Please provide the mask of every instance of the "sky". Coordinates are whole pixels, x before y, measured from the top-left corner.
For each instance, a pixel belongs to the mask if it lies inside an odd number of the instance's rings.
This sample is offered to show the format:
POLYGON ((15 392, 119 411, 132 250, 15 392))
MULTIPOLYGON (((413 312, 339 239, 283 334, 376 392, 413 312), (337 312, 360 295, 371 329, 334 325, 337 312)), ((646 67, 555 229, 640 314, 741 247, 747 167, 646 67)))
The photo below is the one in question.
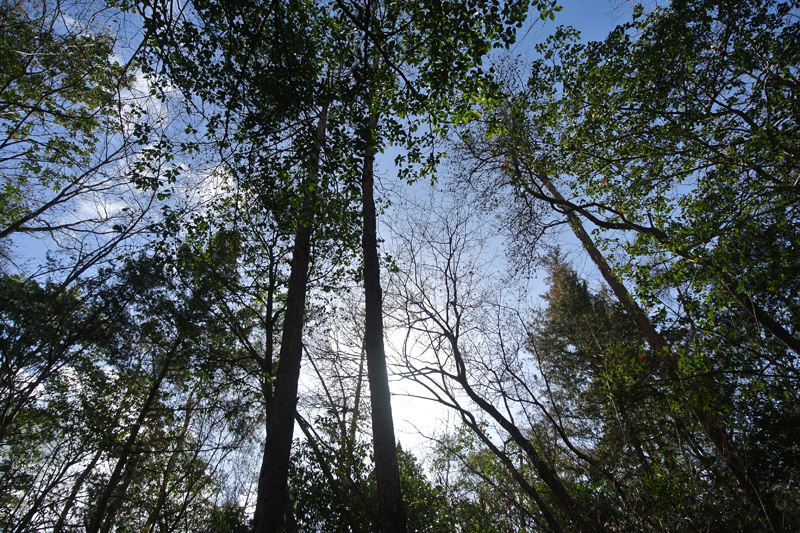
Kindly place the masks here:
POLYGON ((545 36, 553 29, 559 25, 570 25, 581 31, 583 40, 599 40, 605 37, 614 26, 625 21, 628 14, 633 11, 633 1, 615 0, 562 0, 560 4, 563 8, 556 16, 555 21, 548 21, 540 35, 545 36))

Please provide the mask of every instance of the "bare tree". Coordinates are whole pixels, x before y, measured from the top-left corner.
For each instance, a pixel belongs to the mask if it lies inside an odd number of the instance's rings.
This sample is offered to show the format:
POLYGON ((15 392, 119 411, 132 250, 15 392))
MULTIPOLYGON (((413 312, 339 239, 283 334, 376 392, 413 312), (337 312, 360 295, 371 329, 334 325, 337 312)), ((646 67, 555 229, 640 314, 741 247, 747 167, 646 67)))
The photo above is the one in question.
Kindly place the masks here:
POLYGON ((392 293, 396 298, 392 314, 396 322, 407 331, 406 358, 407 372, 425 386, 437 400, 453 408, 470 428, 479 429, 477 419, 487 416, 495 422, 498 432, 517 445, 549 491, 548 503, 519 472, 502 451, 503 445, 494 445, 485 432, 477 433, 509 469, 522 488, 537 504, 550 528, 558 532, 566 527, 559 515, 584 530, 602 530, 601 524, 567 488, 556 467, 547 457, 543 447, 531 438, 531 431, 549 412, 529 383, 533 380, 520 357, 525 337, 518 315, 503 294, 514 290, 500 282, 503 259, 491 245, 486 226, 462 200, 444 208, 424 207, 429 220, 414 220, 394 230, 402 250, 397 253, 399 271, 392 279, 392 293))

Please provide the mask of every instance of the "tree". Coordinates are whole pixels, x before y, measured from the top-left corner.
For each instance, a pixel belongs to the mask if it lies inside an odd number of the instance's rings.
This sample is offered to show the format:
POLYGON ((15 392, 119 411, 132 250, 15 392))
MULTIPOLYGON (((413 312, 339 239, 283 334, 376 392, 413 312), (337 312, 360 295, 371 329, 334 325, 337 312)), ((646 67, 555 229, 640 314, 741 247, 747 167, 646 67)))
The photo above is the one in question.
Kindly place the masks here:
POLYGON ((70 393, 76 374, 85 376, 88 399, 95 390, 103 391, 108 384, 96 371, 91 359, 110 345, 113 337, 102 309, 82 299, 77 289, 65 292, 53 285, 41 286, 33 280, 24 281, 15 276, 2 276, 3 289, 0 303, 2 350, 2 425, 0 429, 0 443, 11 452, 2 458, 0 484, 5 488, 0 520, 10 531, 37 523, 36 515, 71 480, 73 468, 92 457, 91 442, 85 438, 92 423, 85 410, 73 403, 70 393))
MULTIPOLYGON (((202 275, 209 270, 201 264, 204 259, 213 262, 218 269, 235 262, 235 251, 218 241, 216 247, 208 251, 213 257, 190 258, 184 255, 179 263, 171 258, 145 257, 130 262, 120 274, 119 286, 131 296, 121 299, 129 317, 116 349, 115 370, 131 390, 123 390, 128 402, 128 415, 134 422, 116 424, 117 435, 110 456, 110 475, 97 485, 94 504, 89 511, 87 531, 109 531, 126 512, 140 503, 147 511, 143 526, 150 527, 161 521, 182 521, 188 509, 205 502, 193 502, 191 496, 196 490, 198 496, 213 485, 207 472, 208 460, 223 460, 226 453, 206 452, 205 446, 212 448, 219 443, 211 441, 203 424, 213 420, 214 411, 221 420, 214 421, 213 434, 226 433, 231 442, 240 441, 243 436, 226 413, 247 397, 225 398, 220 389, 205 383, 212 376, 218 380, 226 375, 219 367, 229 360, 236 345, 235 335, 209 311, 209 296, 216 284, 216 277, 202 275), (182 483, 185 496, 176 491, 177 508, 173 517, 168 517, 166 488, 179 465, 184 469, 182 483), (140 502, 127 495, 140 484, 160 485, 154 502, 140 502), (201 417, 195 405, 205 403, 206 416, 201 417), (157 472, 155 482, 144 473, 157 472)), ((129 516, 123 523, 134 524, 129 516)))
MULTIPOLYGON (((306 436, 293 459, 291 484, 298 530, 339 531, 380 531, 380 522, 374 463, 369 452, 369 443, 363 441, 352 444, 337 442, 341 435, 336 425, 328 425, 332 419, 320 418, 318 431, 312 430, 305 420, 300 423, 306 436), (346 478, 341 474, 346 467, 351 469, 346 478), (356 452, 353 456, 346 456, 348 448, 356 452)), ((456 524, 447 513, 447 503, 442 489, 430 481, 413 455, 398 447, 400 477, 409 529, 422 532, 441 532, 452 531, 456 524)))
MULTIPOLYGON (((359 10, 349 8, 340 0, 337 4, 364 37, 364 51, 360 61, 360 75, 364 86, 359 97, 362 113, 363 166, 361 184, 365 301, 365 341, 371 396, 376 473, 383 531, 406 531, 395 448, 391 406, 383 340, 383 307, 377 246, 377 226, 374 196, 374 159, 385 138, 405 145, 409 153, 397 159, 409 163, 421 163, 423 148, 435 145, 436 136, 417 135, 420 122, 402 123, 408 116, 428 116, 441 134, 451 120, 467 121, 474 116, 467 93, 480 100, 487 97, 486 78, 479 66, 491 46, 507 46, 515 40, 514 27, 520 27, 526 15, 528 3, 508 2, 501 7, 484 2, 471 5, 418 2, 384 4, 371 0, 359 10)), ((555 10, 553 2, 536 2, 543 16, 555 10)), ((434 154, 424 162, 428 172, 435 167, 438 157, 434 154)), ((414 172, 407 168, 400 170, 405 177, 415 179, 414 172)))
MULTIPOLYGON (((276 377, 277 382, 267 423, 267 438, 264 451, 265 463, 259 482, 260 495, 256 510, 255 523, 256 530, 282 530, 282 521, 276 517, 281 516, 288 505, 288 490, 287 486, 291 443, 297 403, 297 393, 303 347, 302 340, 310 259, 310 245, 314 212, 312 207, 313 197, 309 192, 303 198, 302 219, 296 230, 291 271, 288 287, 285 319, 281 342, 280 363, 276 377)), ((323 108, 319 119, 313 157, 307 183, 302 184, 307 188, 315 189, 321 149, 325 141, 327 109, 323 108)))
POLYGON ((66 322, 51 305, 37 308, 37 292, 44 294, 49 305, 53 298, 31 281, 9 293, 20 298, 4 308, 3 339, 7 349, 6 369, 13 371, 7 405, 14 406, 14 417, 8 416, 2 443, 15 453, 3 457, 0 482, 9 498, 3 500, 0 519, 9 532, 48 527, 60 532, 82 524, 89 530, 106 531, 112 528, 181 528, 190 517, 199 523, 206 520, 225 481, 218 468, 248 436, 247 394, 226 394, 238 376, 225 366, 236 352, 236 340, 210 312, 207 298, 216 279, 202 276, 198 263, 209 259, 220 272, 231 259, 230 249, 219 245, 206 257, 184 256, 184 263, 149 257, 127 263, 126 269, 104 272, 66 292, 56 287, 59 304, 72 305, 70 296, 85 291, 92 296, 79 299, 66 322), (30 326, 29 309, 35 309, 38 328, 30 326), (77 324, 89 328, 65 335, 77 324), (13 359, 15 353, 26 357, 23 361, 13 359))
MULTIPOLYGON (((540 397, 524 349, 524 329, 513 304, 505 300, 497 280, 472 276, 488 265, 497 270, 497 257, 493 259, 480 223, 468 209, 455 206, 451 210, 426 211, 429 222, 414 221, 398 234, 403 247, 397 255, 398 272, 393 284, 397 300, 395 315, 398 324, 408 331, 407 351, 404 362, 408 373, 422 384, 436 400, 454 409, 462 421, 499 460, 514 480, 538 508, 542 522, 554 531, 562 531, 571 525, 587 530, 601 530, 602 518, 589 510, 584 497, 576 491, 547 450, 551 442, 544 444, 531 437, 539 420, 552 424, 552 414, 540 397), (538 482, 531 482, 514 459, 521 455, 535 473, 538 482), (486 417, 495 427, 486 430, 479 422, 486 417), (419 359, 410 354, 423 351, 419 359)), ((563 431, 555 437, 571 445, 563 431)))
POLYGON ((607 292, 592 293, 585 282, 557 255, 553 255, 547 267, 550 274, 550 288, 545 297, 547 306, 536 321, 531 332, 530 348, 535 354, 559 431, 563 431, 603 469, 589 468, 583 483, 595 491, 596 505, 622 508, 617 524, 635 528, 678 529, 689 524, 728 524, 726 528, 737 529, 751 518, 729 497, 732 492, 718 472, 723 466, 708 460, 715 453, 702 436, 703 431, 689 412, 676 408, 676 397, 665 384, 670 381, 656 360, 646 357, 646 345, 620 304, 607 292), (696 499, 698 493, 707 497, 696 499))
POLYGON ((575 175, 600 205, 615 206, 608 219, 642 235, 628 250, 633 256, 672 252, 680 280, 698 280, 713 290, 716 305, 747 308, 764 328, 793 351, 800 349, 785 318, 795 316, 795 302, 771 300, 767 293, 790 280, 780 279, 780 257, 769 250, 773 244, 783 249, 797 239, 792 230, 792 207, 796 202, 792 162, 798 155, 793 143, 797 94, 794 76, 788 73, 797 62, 797 51, 793 45, 799 27, 789 12, 793 4, 780 2, 717 4, 710 2, 683 2, 648 15, 640 12, 633 22, 617 28, 607 40, 573 52, 584 55, 563 99, 563 109, 575 118, 574 127, 564 132, 564 147, 573 146, 582 134, 590 141, 583 150, 566 149, 563 155, 576 165, 575 175), (738 255, 730 249, 730 236, 748 243, 748 255, 738 255), (601 158, 611 161, 591 183, 586 176, 601 158), (612 137, 630 139, 601 149, 603 139, 612 137), (579 83, 585 102, 578 106, 572 99, 579 83), (774 228, 763 244, 757 233, 774 228), (656 57, 648 55, 656 46, 667 51, 656 57), (605 85, 601 90, 587 89, 602 79, 605 85), (669 215, 672 208, 680 209, 681 220, 669 215), (721 265, 738 265, 725 271, 721 265), (695 261, 697 268, 684 265, 695 261), (632 108, 631 103, 647 104, 632 108))
POLYGON ((0 10, 0 37, 3 43, 0 82, 0 172, 4 178, 0 196, 0 236, 5 264, 27 274, 30 268, 26 254, 20 252, 21 245, 30 244, 34 238, 48 247, 50 263, 36 260, 32 271, 58 277, 65 287, 101 261, 109 259, 120 243, 132 243, 151 221, 151 209, 166 197, 165 186, 177 179, 177 167, 165 162, 168 145, 158 134, 166 127, 157 113, 148 114, 148 101, 136 89, 136 71, 142 58, 135 38, 129 37, 136 29, 125 12, 104 2, 17 2, 5 2, 0 10))
POLYGON ((442 123, 455 115, 461 118, 465 99, 460 92, 464 85, 478 86, 482 78, 478 65, 495 40, 513 41, 513 26, 522 22, 528 5, 514 1, 498 11, 482 3, 480 24, 475 24, 473 9, 454 4, 444 11, 433 5, 420 7, 415 3, 385 6, 373 2, 363 6, 337 2, 334 9, 292 2, 272 4, 265 11, 257 3, 242 9, 198 5, 193 16, 155 7, 150 18, 163 59, 173 61, 168 50, 194 47, 203 61, 181 59, 167 64, 180 84, 191 87, 194 94, 223 106, 223 112, 210 117, 212 124, 223 124, 227 133, 228 119, 235 115, 258 153, 305 107, 317 105, 324 92, 318 73, 333 74, 345 87, 322 98, 332 106, 338 100, 347 114, 341 127, 354 131, 363 167, 361 187, 365 292, 367 300, 366 350, 375 411, 373 417, 378 477, 386 530, 403 525, 388 388, 382 347, 382 329, 373 193, 373 158, 388 136, 408 143, 413 161, 420 160, 420 148, 434 139, 414 135, 416 126, 407 133, 401 119, 410 114, 432 113, 442 123), (315 17, 329 22, 326 30, 314 35, 320 39, 298 39, 293 27, 316 27, 315 17), (437 38, 442 14, 459 39, 447 44, 437 38), (292 97, 280 98, 283 93, 266 90, 277 86, 287 86, 292 97), (413 80, 405 73, 405 69, 424 73, 413 80), (386 127, 378 124, 386 112, 391 118, 386 127), (262 30, 271 22, 279 30, 271 33, 262 30), (260 78, 251 76, 255 65, 259 65, 260 78), (252 138, 254 127, 262 137, 252 138), (199 25, 189 20, 197 14, 199 25), (452 61, 440 57, 444 51, 452 61), (360 38, 352 40, 353 29, 360 38), (441 101, 435 109, 429 103, 441 101), (413 24, 404 28, 405 20, 413 24))
MULTIPOLYGON (((334 117, 342 115, 337 96, 347 57, 338 57, 350 44, 337 32, 335 18, 311 2, 274 3, 266 9, 260 1, 235 6, 193 5, 194 13, 180 20, 168 20, 169 9, 155 10, 150 19, 167 66, 188 93, 199 96, 222 108, 219 116, 209 118, 209 130, 222 123, 223 137, 216 140, 220 146, 228 145, 227 128, 233 128, 235 147, 225 163, 246 195, 255 195, 271 218, 295 233, 277 370, 264 379, 275 380, 274 387, 267 387, 267 432, 254 521, 256 531, 282 530, 288 502, 287 480, 297 398, 310 265, 315 261, 310 251, 313 238, 337 240, 347 249, 349 189, 337 194, 336 173, 343 168, 343 162, 323 163, 326 150, 334 151, 340 142, 339 123, 331 127, 337 138, 328 146, 329 109, 334 117), (200 56, 219 58, 198 70, 194 58, 173 55, 171 51, 182 43, 190 43, 200 56), (257 77, 252 74, 256 66, 260 67, 257 77), (269 23, 279 28, 274 33, 269 23), (186 76, 189 68, 195 75, 186 76)), ((279 287, 272 285, 270 295, 279 287)))

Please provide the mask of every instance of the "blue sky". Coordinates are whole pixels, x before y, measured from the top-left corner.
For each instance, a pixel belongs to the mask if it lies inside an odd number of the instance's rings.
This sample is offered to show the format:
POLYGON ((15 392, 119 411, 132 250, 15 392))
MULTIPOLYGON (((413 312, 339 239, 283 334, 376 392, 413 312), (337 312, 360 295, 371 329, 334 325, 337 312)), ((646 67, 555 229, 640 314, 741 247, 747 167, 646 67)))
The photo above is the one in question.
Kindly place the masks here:
POLYGON ((555 20, 537 21, 534 17, 530 18, 533 27, 525 26, 518 36, 519 41, 512 49, 512 53, 526 55, 528 49, 532 49, 534 44, 544 41, 559 25, 572 26, 581 31, 583 40, 601 40, 618 24, 628 19, 635 3, 622 0, 561 0, 562 11, 556 13, 555 20))
POLYGON ((561 12, 557 13, 555 21, 550 25, 571 25, 580 30, 585 40, 600 40, 617 24, 626 19, 628 12, 632 10, 633 3, 629 2, 592 0, 565 0, 561 4, 563 8, 561 12))

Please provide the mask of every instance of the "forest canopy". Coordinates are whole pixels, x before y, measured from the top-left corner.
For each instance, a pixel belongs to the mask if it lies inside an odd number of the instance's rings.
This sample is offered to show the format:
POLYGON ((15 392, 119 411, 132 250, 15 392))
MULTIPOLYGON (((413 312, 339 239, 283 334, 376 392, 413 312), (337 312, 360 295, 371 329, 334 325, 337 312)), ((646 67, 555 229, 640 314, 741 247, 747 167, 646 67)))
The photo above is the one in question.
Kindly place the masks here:
POLYGON ((0 6, 0 531, 201 532, 346 531, 355 532, 798 531, 800 524, 800 6, 796 0, 692 0, 620 4, 616 26, 595 42, 559 22, 562 7, 552 0, 348 0, 200 1, 11 0, 0 6), (414 448, 400 444, 394 407, 403 394, 426 402, 414 448), (533 46, 527 38, 534 29, 547 36, 533 46), (434 430, 422 422, 441 414, 434 430))

